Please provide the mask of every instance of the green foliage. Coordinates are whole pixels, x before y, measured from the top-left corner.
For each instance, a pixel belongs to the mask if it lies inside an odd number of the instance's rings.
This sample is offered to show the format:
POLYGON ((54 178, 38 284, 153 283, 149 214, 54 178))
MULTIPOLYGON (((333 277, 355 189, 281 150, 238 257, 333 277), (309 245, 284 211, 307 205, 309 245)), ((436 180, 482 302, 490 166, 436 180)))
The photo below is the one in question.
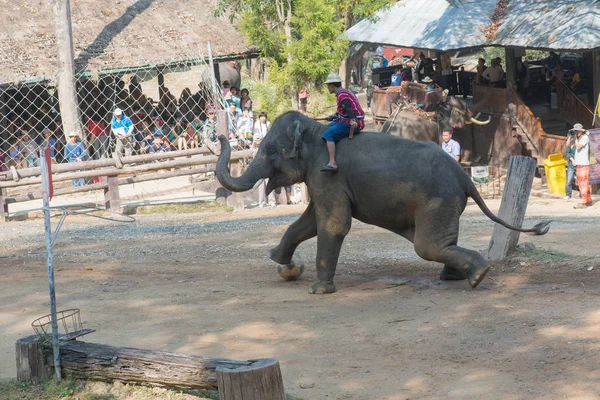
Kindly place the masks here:
POLYGON ((376 12, 380 10, 384 10, 389 8, 397 2, 397 0, 374 0, 370 1, 358 0, 348 0, 344 1, 340 1, 340 10, 350 12, 353 20, 369 19, 376 21, 376 12))

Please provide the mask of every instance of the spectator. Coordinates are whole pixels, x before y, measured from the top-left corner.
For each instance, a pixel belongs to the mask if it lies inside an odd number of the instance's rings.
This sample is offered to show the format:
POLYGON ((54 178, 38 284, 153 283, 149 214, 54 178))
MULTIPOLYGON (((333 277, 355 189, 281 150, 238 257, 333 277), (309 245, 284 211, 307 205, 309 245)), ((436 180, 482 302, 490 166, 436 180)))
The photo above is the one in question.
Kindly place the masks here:
POLYGON ((253 138, 252 147, 255 148, 259 146, 262 140, 266 135, 270 128, 270 123, 267 119, 267 113, 261 112, 257 121, 255 122, 253 132, 253 138))
POLYGON ((250 113, 251 115, 252 111, 252 103, 253 105, 251 98, 249 97, 249 93, 248 89, 245 88, 241 90, 241 101, 240 105, 242 110, 247 109, 250 113))
POLYGON ((276 206, 277 205, 275 197, 273 192, 270 193, 269 196, 266 196, 266 189, 269 179, 264 179, 264 180, 258 187, 258 199, 259 205, 257 207, 262 208, 266 206, 268 200, 268 205, 272 208, 276 206))
POLYGON ((129 117, 126 116, 120 108, 116 108, 113 113, 114 115, 111 122, 111 129, 116 138, 116 146, 114 154, 121 158, 124 150, 125 156, 130 157, 133 150, 131 138, 133 133, 134 127, 132 122, 129 117))
POLYGON ((401 66, 399 66, 391 76, 391 82, 390 86, 400 86, 402 81, 401 72, 401 66))
POLYGON ((54 138, 51 131, 47 129, 43 131, 44 141, 42 151, 43 151, 45 147, 45 145, 47 142, 50 148, 50 156, 51 162, 52 164, 56 163, 56 146, 57 142, 56 138, 54 138))
POLYGON ((443 141, 441 146, 444 151, 458 162, 459 162, 460 158, 460 144, 452 138, 452 133, 449 129, 445 129, 442 133, 442 137, 443 141))
POLYGON ((590 140, 587 132, 580 123, 574 125, 573 130, 576 134, 575 145, 576 148, 574 160, 575 160, 577 181, 581 198, 579 203, 574 208, 585 208, 593 203, 590 192, 589 178, 590 172, 590 161, 589 157, 590 147, 590 140))
POLYGON ((189 88, 185 88, 182 92, 179 101, 179 112, 181 115, 181 121, 185 124, 193 121, 197 113, 197 106, 189 88))
POLYGON ((239 89, 236 87, 232 87, 230 92, 231 94, 229 102, 235 104, 237 112, 241 114, 242 111, 241 106, 241 97, 239 89))
POLYGON ((27 167, 31 168, 35 167, 39 165, 39 148, 37 144, 32 140, 30 138, 28 133, 26 133, 22 136, 21 143, 21 152, 23 157, 27 163, 27 167))
POLYGON ((238 129, 237 128, 240 115, 237 110, 237 106, 233 103, 229 103, 229 118, 228 129, 229 139, 232 140, 236 140, 237 136, 238 129))
POLYGON ((200 127, 196 128, 194 124, 191 123, 187 125, 186 129, 188 137, 188 144, 189 148, 198 148, 201 134, 201 130, 200 127))
POLYGON ((307 112, 308 93, 308 89, 306 87, 302 87, 299 92, 300 106, 301 111, 306 112, 307 112))
MULTIPOLYGON (((87 154, 86 150, 76 134, 70 134, 70 140, 65 147, 64 152, 64 157, 67 161, 71 163, 83 161, 87 154)), ((85 182, 83 178, 78 178, 71 181, 74 186, 82 186, 85 182)))
POLYGON ((570 87, 573 92, 577 92, 577 90, 581 81, 580 74, 577 68, 575 68, 574 71, 571 82, 570 87))
POLYGON ((21 136, 22 135, 18 134, 15 141, 9 148, 9 156, 10 160, 9 163, 9 167, 13 166, 17 169, 23 168, 27 168, 27 162, 24 158, 22 152, 21 136))
POLYGON ((146 134, 143 139, 140 145, 140 153, 144 154, 148 153, 148 152, 154 141, 155 136, 153 135, 152 131, 148 129, 147 131, 146 129, 146 134))
POLYGON ((230 81, 224 81, 222 85, 222 91, 224 100, 229 100, 231 97, 231 86, 229 82, 230 81))
POLYGON ((469 74, 465 71, 464 66, 461 66, 459 71, 458 74, 458 94, 462 94, 463 98, 467 98, 470 93, 470 89, 469 74))
MULTIPOLYGON (((284 187, 286 196, 286 203, 284 204, 290 205, 292 204, 291 197, 292 186, 286 186, 284 187)), ((283 203, 281 201, 282 188, 278 188, 274 190, 275 194, 279 197, 279 203, 283 203)))
POLYGON ((570 135, 567 138, 565 156, 568 162, 567 167, 566 195, 565 199, 570 200, 572 196, 572 184, 576 175, 575 156, 576 152, 575 139, 575 135, 568 134, 570 135))
POLYGON ((499 57, 491 61, 493 62, 490 67, 486 68, 482 75, 485 78, 490 81, 490 86, 495 87, 501 87, 504 79, 504 71, 501 65, 499 57))
POLYGON ((163 136, 165 135, 165 131, 164 122, 161 118, 156 118, 154 122, 153 133, 156 136, 163 136))
POLYGON ((217 124, 216 113, 215 109, 212 108, 208 110, 208 116, 206 120, 202 129, 202 141, 208 141, 213 143, 217 141, 217 124))
POLYGON ((486 62, 484 58, 479 58, 478 60, 477 71, 475 80, 475 84, 480 85, 481 85, 485 82, 482 81, 486 78, 483 77, 483 73, 486 71, 487 67, 485 64, 486 62))
POLYGON ((248 109, 244 109, 244 110, 238 121, 238 139, 242 141, 242 146, 244 147, 249 146, 252 142, 252 134, 254 121, 251 117, 248 109))
POLYGON ((164 138, 159 137, 155 137, 152 144, 149 148, 149 153, 169 152, 169 147, 166 143, 165 145, 164 138))
POLYGON ((107 134, 107 126, 97 117, 87 121, 86 128, 88 132, 88 136, 90 139, 89 144, 93 150, 93 157, 95 160, 108 158, 109 150, 109 138, 107 134))
POLYGON ((407 68, 402 69, 401 76, 401 80, 403 81, 410 82, 411 80, 411 72, 410 68, 406 67, 407 68))

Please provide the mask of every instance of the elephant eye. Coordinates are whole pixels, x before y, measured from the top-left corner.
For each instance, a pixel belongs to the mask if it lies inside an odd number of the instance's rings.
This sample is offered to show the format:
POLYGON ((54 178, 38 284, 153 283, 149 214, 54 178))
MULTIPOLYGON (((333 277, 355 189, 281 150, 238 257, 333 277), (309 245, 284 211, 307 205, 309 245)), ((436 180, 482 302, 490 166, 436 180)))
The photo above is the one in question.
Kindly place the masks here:
POLYGON ((267 150, 267 154, 269 155, 273 155, 277 153, 276 149, 272 147, 269 147, 265 150, 267 150))

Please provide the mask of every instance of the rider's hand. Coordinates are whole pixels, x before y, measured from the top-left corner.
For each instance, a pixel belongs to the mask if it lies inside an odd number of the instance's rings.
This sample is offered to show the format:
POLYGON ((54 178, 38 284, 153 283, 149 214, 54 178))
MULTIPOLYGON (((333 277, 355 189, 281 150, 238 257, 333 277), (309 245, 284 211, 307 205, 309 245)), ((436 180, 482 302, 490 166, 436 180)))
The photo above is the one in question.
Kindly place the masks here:
POLYGON ((355 128, 357 127, 357 122, 358 121, 354 120, 349 121, 351 122, 351 126, 355 128))

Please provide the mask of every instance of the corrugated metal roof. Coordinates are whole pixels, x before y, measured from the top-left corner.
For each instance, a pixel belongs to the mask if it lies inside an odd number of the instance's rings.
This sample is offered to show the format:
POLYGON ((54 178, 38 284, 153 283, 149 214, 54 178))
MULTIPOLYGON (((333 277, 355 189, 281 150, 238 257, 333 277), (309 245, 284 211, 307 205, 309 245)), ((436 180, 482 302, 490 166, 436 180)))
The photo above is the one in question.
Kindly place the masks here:
POLYGON ((446 0, 404 0, 388 9, 377 13, 376 20, 364 20, 356 24, 345 33, 351 41, 435 50, 447 50, 481 46, 485 41, 484 30, 491 22, 489 16, 493 13, 497 0, 468 0, 456 1, 457 6, 453 6, 446 0))
POLYGON ((380 12, 375 20, 362 20, 345 33, 351 41, 435 50, 449 50, 493 45, 563 50, 586 50, 600 48, 600 0, 511 0, 506 13, 492 41, 487 42, 483 31, 492 23, 491 18, 496 6, 497 0, 454 0, 455 6, 447 0, 405 0, 388 9, 380 12))
POLYGON ((600 3, 596 0, 540 0, 518 1, 513 0, 509 4, 506 17, 502 22, 496 34, 492 43, 496 45, 548 49, 590 50, 600 47, 600 3))

